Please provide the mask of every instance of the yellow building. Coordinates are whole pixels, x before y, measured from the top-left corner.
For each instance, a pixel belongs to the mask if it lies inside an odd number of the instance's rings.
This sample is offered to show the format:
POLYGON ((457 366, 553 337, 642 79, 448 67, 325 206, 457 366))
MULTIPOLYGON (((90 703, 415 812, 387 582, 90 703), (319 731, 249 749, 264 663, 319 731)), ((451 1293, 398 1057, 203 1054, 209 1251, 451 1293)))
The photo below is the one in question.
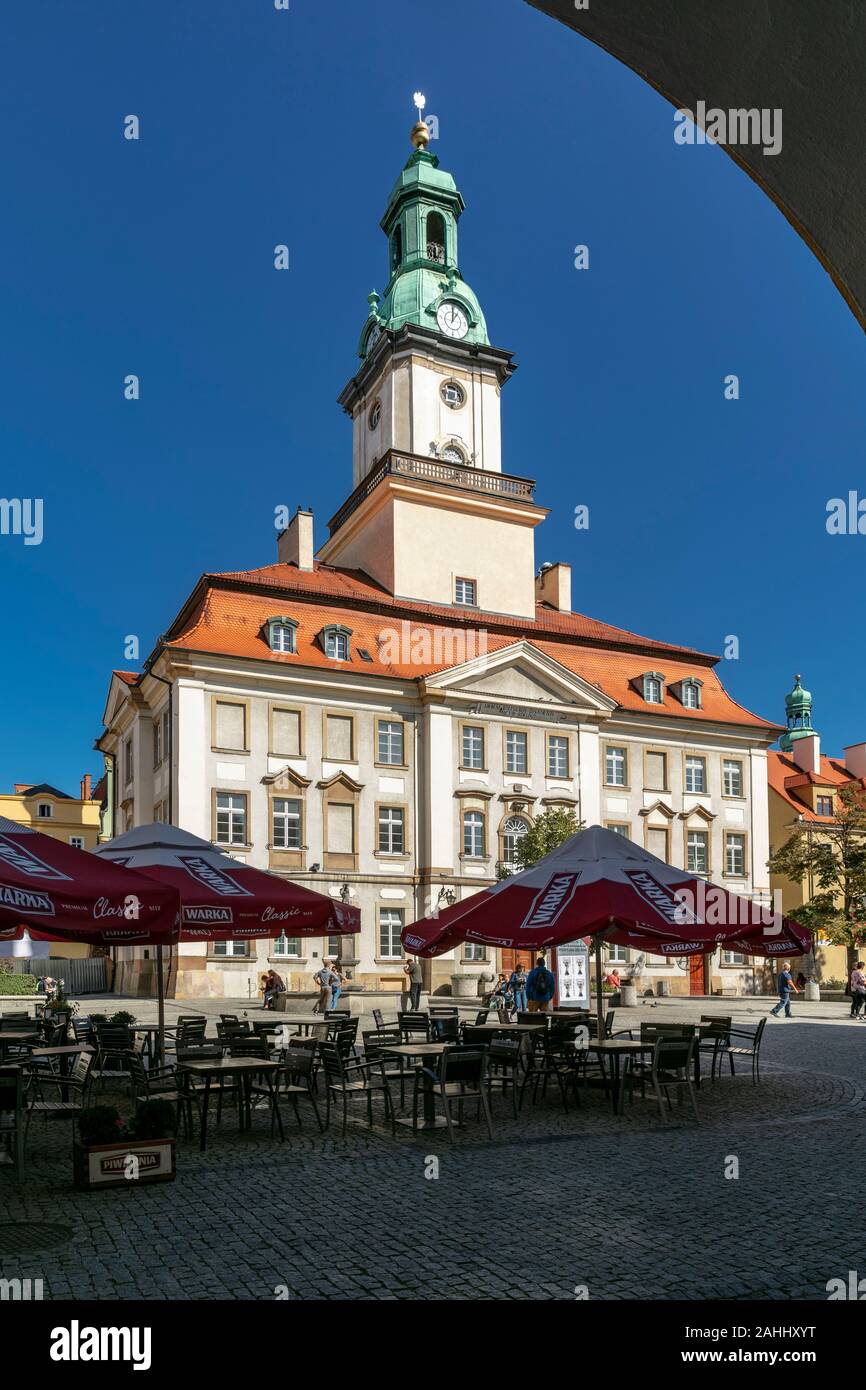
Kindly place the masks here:
MULTIPOLYGON (((775 854, 799 829, 817 843, 830 840, 837 816, 837 799, 842 786, 862 783, 866 777, 866 742, 845 747, 842 758, 824 756, 820 749, 820 738, 812 726, 812 698, 810 692, 803 689, 797 675, 794 689, 786 698, 787 730, 780 740, 780 751, 770 750, 768 754, 768 801, 770 849, 775 854)), ((816 947, 817 980, 826 988, 846 982, 848 970, 847 947, 819 941, 816 947)), ((781 895, 781 909, 786 914, 812 898, 819 888, 807 877, 801 882, 795 882, 785 876, 773 874, 770 887, 781 895)), ((803 967, 803 958, 791 958, 794 977, 803 967)))
MULTIPOLYGON (((35 784, 16 783, 12 793, 0 793, 0 816, 29 827, 82 849, 93 850, 97 845, 100 829, 100 802, 91 792, 91 778, 88 773, 81 780, 78 798, 74 798, 46 783, 35 784)), ((62 959, 85 958, 91 954, 91 946, 59 943, 51 943, 51 956, 62 959)))

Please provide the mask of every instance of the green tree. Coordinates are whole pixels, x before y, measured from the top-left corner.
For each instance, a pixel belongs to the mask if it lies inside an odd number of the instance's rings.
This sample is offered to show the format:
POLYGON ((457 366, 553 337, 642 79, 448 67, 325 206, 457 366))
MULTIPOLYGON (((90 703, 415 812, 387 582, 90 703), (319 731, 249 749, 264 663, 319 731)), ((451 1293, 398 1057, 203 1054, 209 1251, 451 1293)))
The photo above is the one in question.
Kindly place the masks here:
POLYGON ((500 878, 507 877, 512 872, 519 872, 532 866, 583 828, 583 822, 578 820, 574 811, 560 807, 553 807, 538 816, 527 832, 517 840, 515 848, 515 861, 513 866, 501 866, 498 871, 500 878))
POLYGON ((839 789, 834 823, 817 827, 815 822, 800 822, 789 839, 768 861, 771 873, 782 875, 803 886, 808 898, 788 914, 810 930, 814 942, 818 935, 848 948, 849 974, 857 950, 866 938, 866 791, 857 783, 839 789))

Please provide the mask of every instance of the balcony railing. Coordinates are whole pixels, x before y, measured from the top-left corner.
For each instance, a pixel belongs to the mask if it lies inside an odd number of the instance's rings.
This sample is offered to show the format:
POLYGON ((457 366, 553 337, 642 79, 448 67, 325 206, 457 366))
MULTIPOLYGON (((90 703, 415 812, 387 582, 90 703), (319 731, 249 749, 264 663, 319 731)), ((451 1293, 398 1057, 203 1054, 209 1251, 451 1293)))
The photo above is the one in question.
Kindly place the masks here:
POLYGON ((529 502, 533 499, 535 480, 443 462, 437 459, 388 451, 328 523, 331 537, 387 476, 407 477, 425 483, 443 485, 463 491, 508 497, 529 502))

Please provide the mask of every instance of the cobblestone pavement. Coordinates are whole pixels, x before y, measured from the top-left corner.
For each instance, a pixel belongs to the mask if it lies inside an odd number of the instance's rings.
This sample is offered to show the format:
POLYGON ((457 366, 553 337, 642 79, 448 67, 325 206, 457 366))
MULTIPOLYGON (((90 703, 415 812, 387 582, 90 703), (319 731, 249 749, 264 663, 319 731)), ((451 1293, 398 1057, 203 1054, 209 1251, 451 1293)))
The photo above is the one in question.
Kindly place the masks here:
MULTIPOLYGON (((453 1148, 440 1132, 415 1138, 406 1130, 393 1139, 380 1120, 369 1131, 361 1109, 344 1140, 335 1126, 322 1139, 306 1114, 302 1133, 287 1112, 285 1145, 270 1142, 268 1118, 257 1114, 252 1133, 240 1136, 231 1110, 203 1156, 194 1142, 179 1141, 177 1182, 91 1195, 71 1189, 68 1126, 33 1121, 27 1182, 17 1188, 8 1172, 0 1173, 0 1221, 65 1223, 72 1236, 46 1253, 0 1259, 0 1279, 43 1278, 46 1297, 85 1299, 502 1299, 573 1299, 583 1286, 591 1299, 825 1299, 827 1281, 863 1266, 862 1241, 850 1218, 852 1156, 866 1137, 866 1095, 862 1087, 866 1025, 851 1024, 838 1006, 821 1019, 774 1021, 765 1034, 763 1083, 754 1088, 746 1075, 700 1088, 700 1126, 675 1107, 673 1122, 661 1122, 650 1103, 637 1101, 615 1119, 599 1091, 565 1114, 551 1093, 513 1120, 509 1104, 494 1098, 494 1141, 470 1117, 453 1148), (726 1178, 735 1157, 740 1177, 726 1178)), ((746 1010, 751 1022, 765 1006, 753 999, 746 1010)), ((688 1016, 688 1000, 664 1016, 688 1016)))

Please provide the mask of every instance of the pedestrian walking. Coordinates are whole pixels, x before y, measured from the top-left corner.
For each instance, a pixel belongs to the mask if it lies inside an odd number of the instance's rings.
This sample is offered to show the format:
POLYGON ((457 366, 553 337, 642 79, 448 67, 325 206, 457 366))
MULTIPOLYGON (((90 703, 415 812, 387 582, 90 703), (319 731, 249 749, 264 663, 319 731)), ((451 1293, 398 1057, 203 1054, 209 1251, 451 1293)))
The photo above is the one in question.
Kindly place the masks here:
POLYGON ((866 1017, 861 1011, 866 1000, 866 974, 864 974, 864 965, 863 961, 857 961, 851 972, 850 981, 851 1010, 850 1017, 855 1018, 866 1017))
POLYGON ((553 973, 547 968, 543 957, 538 956, 535 967, 529 974, 527 980, 527 991, 529 1012, 550 1012, 555 991, 556 985, 553 973))
POLYGON ((784 962, 778 977, 777 984, 779 999, 777 1005, 770 1011, 772 1015, 777 1016, 783 1008, 787 1019, 791 1017, 791 1007, 790 1002, 791 994, 800 992, 795 985, 791 974, 789 962, 784 962))
POLYGON ((331 967, 329 958, 325 958, 322 966, 313 977, 320 990, 319 998, 312 1012, 325 1014, 331 1010, 332 991, 333 985, 339 981, 331 967))

